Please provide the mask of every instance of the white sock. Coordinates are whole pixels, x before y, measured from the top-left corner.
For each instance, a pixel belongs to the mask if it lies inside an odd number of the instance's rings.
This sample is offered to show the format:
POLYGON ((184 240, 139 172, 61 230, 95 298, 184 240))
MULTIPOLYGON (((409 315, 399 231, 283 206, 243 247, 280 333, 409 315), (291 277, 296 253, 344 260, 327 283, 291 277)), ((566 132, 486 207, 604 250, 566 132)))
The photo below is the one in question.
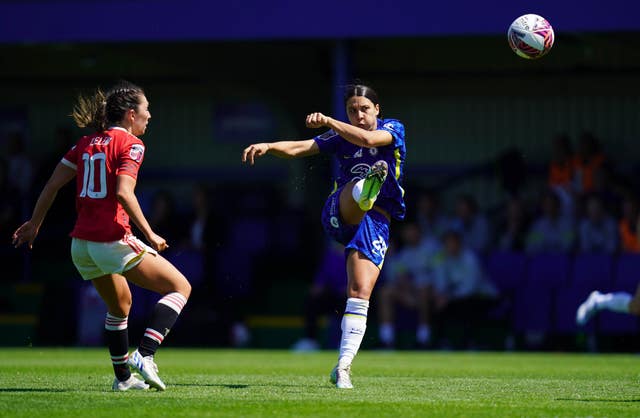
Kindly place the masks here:
POLYGON ((342 321, 342 337, 340 345, 338 364, 340 368, 345 368, 350 366, 360 346, 364 336, 366 328, 366 324, 369 301, 357 298, 348 298, 344 315, 342 321))
POLYGON ((417 342, 423 344, 427 344, 430 340, 431 335, 431 331, 429 325, 425 324, 420 324, 417 329, 416 332, 416 338, 417 342))
POLYGON ((366 180, 362 179, 361 179, 355 183, 352 190, 352 196, 355 202, 359 202, 362 193, 364 181, 366 180))
POLYGON ((381 323, 379 330, 379 338, 383 344, 393 344, 395 340, 395 331, 393 325, 390 323, 381 323))
POLYGON ((628 293, 624 292, 618 292, 605 294, 600 295, 598 299, 596 299, 596 306, 600 309, 605 309, 621 313, 629 313, 629 304, 632 299, 632 295, 628 293))

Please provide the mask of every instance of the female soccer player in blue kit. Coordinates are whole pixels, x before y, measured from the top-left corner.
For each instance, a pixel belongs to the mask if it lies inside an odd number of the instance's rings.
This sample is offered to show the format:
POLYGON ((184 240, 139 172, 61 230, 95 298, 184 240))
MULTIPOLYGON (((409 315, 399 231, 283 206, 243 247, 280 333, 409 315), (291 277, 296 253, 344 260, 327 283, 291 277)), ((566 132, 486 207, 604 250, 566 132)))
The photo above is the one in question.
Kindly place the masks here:
POLYGON ((405 131, 402 123, 393 119, 379 119, 380 107, 376 92, 368 86, 358 84, 347 87, 345 94, 345 102, 349 123, 345 123, 319 113, 312 113, 306 117, 306 126, 310 128, 326 127, 330 130, 310 140, 258 143, 248 146, 243 152, 242 161, 253 165, 256 157, 269 154, 282 158, 297 158, 323 153, 333 154, 340 165, 333 192, 329 196, 322 211, 322 223, 327 234, 345 246, 348 281, 347 288, 347 301, 342 323, 342 335, 338 362, 331 374, 331 380, 339 388, 352 388, 351 377, 351 364, 361 344, 365 332, 369 300, 382 266, 389 239, 389 226, 391 219, 402 220, 405 214, 402 183, 406 150, 405 145, 405 131))

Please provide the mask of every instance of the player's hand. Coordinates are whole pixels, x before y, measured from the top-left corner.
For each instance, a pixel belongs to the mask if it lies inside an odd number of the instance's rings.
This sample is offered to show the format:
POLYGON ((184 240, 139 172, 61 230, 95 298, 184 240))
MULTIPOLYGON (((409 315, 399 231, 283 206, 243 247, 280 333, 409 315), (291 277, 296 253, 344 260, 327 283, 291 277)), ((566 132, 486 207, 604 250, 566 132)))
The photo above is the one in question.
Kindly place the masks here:
POLYGON ((242 161, 244 163, 248 162, 250 165, 254 165, 255 159, 257 157, 263 156, 268 152, 269 148, 269 144, 265 143, 260 143, 256 144, 253 144, 243 150, 242 161))
POLYGON ((309 128, 320 128, 328 124, 330 118, 319 112, 314 113, 310 114, 306 117, 306 126, 309 128))
POLYGON ((147 238, 151 247, 155 250, 159 252, 166 250, 169 246, 164 238, 152 232, 147 238))
POLYGON ((32 249, 32 245, 40 229, 37 227, 29 220, 22 225, 13 233, 12 238, 12 242, 15 248, 16 248, 26 243, 29 249, 32 249))

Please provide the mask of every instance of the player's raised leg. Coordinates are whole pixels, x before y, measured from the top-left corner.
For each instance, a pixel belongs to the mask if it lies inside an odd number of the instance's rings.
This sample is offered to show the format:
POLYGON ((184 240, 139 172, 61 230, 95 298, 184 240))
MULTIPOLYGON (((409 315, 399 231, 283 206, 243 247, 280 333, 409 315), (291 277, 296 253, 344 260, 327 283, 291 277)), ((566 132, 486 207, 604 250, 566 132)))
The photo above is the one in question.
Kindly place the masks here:
POLYGON ((158 375, 158 369, 153 357, 160 345, 173 326, 191 294, 191 286, 185 277, 169 262, 160 255, 146 254, 139 264, 124 273, 128 280, 144 288, 154 291, 163 295, 154 308, 153 312, 138 349, 133 352, 129 358, 128 364, 140 373, 151 386, 159 390, 165 390, 166 386, 158 375))
POLYGON ((368 210, 372 209, 376 199, 386 178, 388 171, 388 166, 385 161, 381 160, 373 164, 363 179, 346 184, 340 195, 340 214, 343 221, 349 225, 356 225, 360 223, 368 210))
POLYGON ((136 377, 132 375, 128 366, 129 351, 128 326, 128 317, 132 301, 130 290, 125 278, 119 275, 114 274, 99 277, 92 280, 94 286, 107 305, 108 311, 105 320, 105 334, 115 375, 112 389, 117 391, 138 390, 148 389, 148 385, 136 377))

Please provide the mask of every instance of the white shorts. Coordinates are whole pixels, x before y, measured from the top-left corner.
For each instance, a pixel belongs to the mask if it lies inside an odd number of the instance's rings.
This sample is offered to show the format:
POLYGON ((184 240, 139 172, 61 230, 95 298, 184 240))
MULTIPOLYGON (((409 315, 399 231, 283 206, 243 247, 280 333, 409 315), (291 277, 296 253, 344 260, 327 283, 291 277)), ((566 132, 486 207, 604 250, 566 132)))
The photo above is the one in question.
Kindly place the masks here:
POLYGON ((131 269, 141 262, 146 253, 157 255, 156 251, 144 243, 133 235, 128 235, 119 241, 107 242, 96 242, 73 238, 71 245, 71 253, 73 263, 84 280, 91 280, 109 274, 121 274, 131 269))

